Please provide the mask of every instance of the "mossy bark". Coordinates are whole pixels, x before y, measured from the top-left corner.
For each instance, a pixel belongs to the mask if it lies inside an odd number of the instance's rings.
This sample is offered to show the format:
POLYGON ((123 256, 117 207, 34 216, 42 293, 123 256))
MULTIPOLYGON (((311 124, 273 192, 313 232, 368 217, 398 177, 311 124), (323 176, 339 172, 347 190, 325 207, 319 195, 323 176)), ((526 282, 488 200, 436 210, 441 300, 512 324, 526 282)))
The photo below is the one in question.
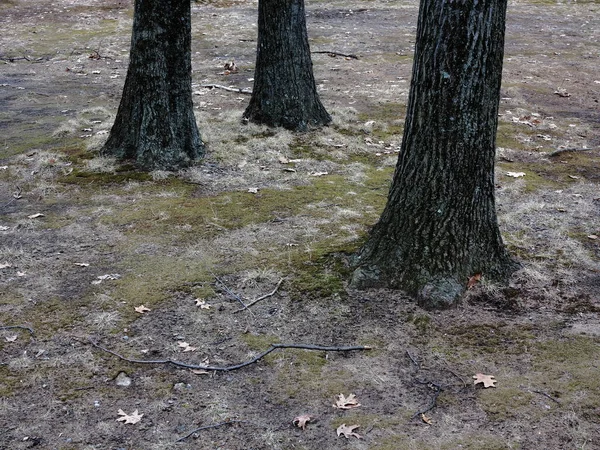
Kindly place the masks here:
POLYGON ((428 308, 438 308, 452 306, 465 290, 469 276, 479 273, 490 279, 504 281, 517 267, 505 250, 496 218, 494 191, 494 160, 504 41, 506 0, 421 0, 412 80, 402 146, 387 204, 381 217, 355 259, 356 266, 351 285, 360 288, 379 286, 402 289, 415 296, 421 305, 428 308))
POLYGON ((259 0, 257 53, 253 92, 249 105, 244 113, 244 118, 256 123, 272 126, 280 126, 291 130, 302 131, 308 128, 322 126, 331 122, 331 118, 320 101, 316 88, 305 20, 304 0, 259 0))
POLYGON ((108 139, 101 152, 106 155, 113 155, 120 159, 133 160, 138 167, 149 170, 158 169, 172 170, 188 166, 204 155, 204 146, 199 133, 193 111, 191 83, 191 9, 189 0, 136 0, 128 71, 118 112, 108 139))

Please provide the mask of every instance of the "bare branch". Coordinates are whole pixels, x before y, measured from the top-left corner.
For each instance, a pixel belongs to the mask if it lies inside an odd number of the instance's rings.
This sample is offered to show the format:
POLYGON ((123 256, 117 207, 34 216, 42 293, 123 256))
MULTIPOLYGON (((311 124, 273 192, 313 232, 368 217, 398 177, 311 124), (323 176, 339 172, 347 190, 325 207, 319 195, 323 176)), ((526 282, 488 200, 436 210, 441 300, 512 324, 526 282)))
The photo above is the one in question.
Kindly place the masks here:
POLYGON ((16 325, 14 326, 0 326, 0 329, 21 329, 29 331, 30 335, 34 335, 34 330, 31 328, 26 326, 16 325))
POLYGON ((252 91, 248 89, 229 87, 217 84, 205 84, 201 87, 213 89, 214 88, 222 89, 227 91, 250 95, 252 94, 252 91))
POLYGON ((352 54, 346 54, 338 52, 332 51, 313 51, 310 53, 321 54, 326 54, 331 57, 341 56, 344 57, 354 59, 359 59, 358 55, 352 54))
POLYGON ((247 309, 262 300, 269 297, 273 296, 277 291, 282 283, 284 279, 285 278, 281 278, 274 289, 269 293, 262 296, 256 299, 250 303, 245 305, 245 308, 242 308, 235 311, 232 313, 237 313, 246 309, 247 309))
POLYGON ((333 346, 323 346, 304 344, 271 344, 268 349, 246 362, 234 365, 221 367, 219 366, 195 365, 169 359, 155 360, 140 360, 128 358, 117 353, 99 344, 91 339, 89 339, 89 343, 93 346, 97 348, 113 355, 120 359, 131 363, 142 364, 170 364, 179 367, 188 369, 212 371, 221 371, 225 372, 240 369, 253 364, 260 360, 275 350, 290 348, 318 351, 333 351, 342 352, 351 351, 370 350, 372 347, 364 346, 343 346, 339 347, 333 346))

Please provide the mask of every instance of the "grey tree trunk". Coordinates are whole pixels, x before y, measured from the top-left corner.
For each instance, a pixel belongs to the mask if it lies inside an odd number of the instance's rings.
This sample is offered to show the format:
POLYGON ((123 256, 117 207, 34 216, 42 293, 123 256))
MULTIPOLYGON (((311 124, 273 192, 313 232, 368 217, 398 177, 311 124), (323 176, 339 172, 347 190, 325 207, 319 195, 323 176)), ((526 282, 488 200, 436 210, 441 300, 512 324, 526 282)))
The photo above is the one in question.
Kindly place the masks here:
POLYGON ((322 126, 331 122, 331 118, 323 106, 317 93, 313 71, 305 19, 304 0, 259 0, 257 54, 254 86, 250 103, 244 113, 244 118, 256 123, 272 126, 280 126, 293 130, 302 131, 308 128, 322 126))
POLYGON ((136 0, 129 65, 122 97, 116 118, 108 139, 101 151, 104 155, 113 155, 120 159, 133 160, 138 167, 149 170, 158 169, 171 170, 188 166, 204 155, 204 146, 199 133, 193 111, 191 84, 191 9, 189 0, 136 0))
POLYGON ((465 290, 469 277, 479 273, 492 280, 505 281, 518 265, 510 259, 503 244, 496 218, 494 191, 494 160, 504 41, 506 0, 421 0, 411 87, 402 146, 387 203, 383 213, 368 239, 355 258, 355 268, 351 285, 358 288, 383 287, 402 289, 415 296, 421 305, 428 308, 448 307, 456 302, 465 290))

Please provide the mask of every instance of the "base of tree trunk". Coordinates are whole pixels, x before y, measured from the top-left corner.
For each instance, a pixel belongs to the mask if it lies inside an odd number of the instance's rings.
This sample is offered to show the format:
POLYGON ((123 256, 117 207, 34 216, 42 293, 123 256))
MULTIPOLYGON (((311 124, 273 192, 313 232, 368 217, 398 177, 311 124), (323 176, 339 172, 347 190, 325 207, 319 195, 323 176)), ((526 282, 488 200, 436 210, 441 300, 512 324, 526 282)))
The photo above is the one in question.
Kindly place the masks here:
MULTIPOLYGON (((469 277, 464 275, 465 273, 476 274, 468 269, 461 270, 462 275, 457 274, 444 276, 427 275, 413 271, 390 272, 375 265, 365 265, 355 268, 349 286, 354 289, 387 288, 402 290, 416 299, 418 305, 428 310, 441 309, 447 309, 457 305, 468 288, 469 277)), ((520 268, 520 264, 506 256, 495 268, 489 268, 484 274, 486 280, 502 284, 506 284, 513 273, 520 268)))

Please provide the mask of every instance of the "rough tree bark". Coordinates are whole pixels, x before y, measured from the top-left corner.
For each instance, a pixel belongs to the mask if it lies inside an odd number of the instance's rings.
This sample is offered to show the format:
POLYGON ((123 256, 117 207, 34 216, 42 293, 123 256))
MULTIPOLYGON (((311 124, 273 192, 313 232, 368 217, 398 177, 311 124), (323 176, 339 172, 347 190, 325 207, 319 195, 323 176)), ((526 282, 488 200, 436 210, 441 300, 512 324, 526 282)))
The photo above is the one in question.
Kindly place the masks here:
POLYGON ((496 218, 494 191, 494 160, 504 41, 506 0, 421 0, 412 79, 402 147, 385 209, 367 241, 355 257, 355 268, 351 285, 358 288, 383 287, 402 289, 415 296, 421 305, 428 308, 448 307, 456 302, 465 291, 468 278, 479 273, 490 279, 504 282, 517 266, 510 258, 503 244, 496 218))
POLYGON ((331 118, 323 106, 317 93, 313 71, 305 19, 304 0, 259 0, 257 54, 253 92, 249 105, 244 113, 244 118, 256 123, 272 126, 281 126, 291 130, 302 131, 308 128, 322 126, 331 122, 331 118))
POLYGON ((108 139, 100 153, 123 159, 133 160, 138 167, 149 170, 158 169, 172 170, 188 166, 204 154, 204 146, 199 133, 193 111, 191 83, 191 9, 189 0, 136 0, 128 71, 118 112, 108 139))

